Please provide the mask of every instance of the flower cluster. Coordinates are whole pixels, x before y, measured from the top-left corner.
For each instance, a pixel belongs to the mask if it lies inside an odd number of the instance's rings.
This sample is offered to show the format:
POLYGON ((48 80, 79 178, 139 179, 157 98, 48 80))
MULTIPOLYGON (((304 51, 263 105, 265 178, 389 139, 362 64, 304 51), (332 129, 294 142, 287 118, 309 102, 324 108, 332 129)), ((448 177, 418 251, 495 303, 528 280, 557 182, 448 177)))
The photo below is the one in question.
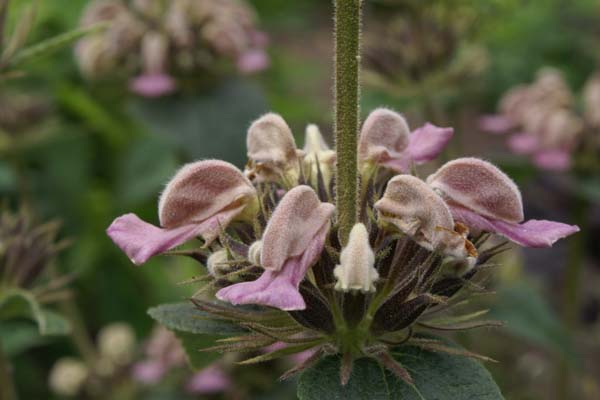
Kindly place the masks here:
MULTIPOLYGON (((572 155, 583 147, 588 147, 583 144, 600 126, 597 110, 600 103, 600 78, 598 73, 589 79, 583 90, 583 100, 584 110, 583 114, 578 111, 575 97, 559 71, 550 67, 540 70, 535 81, 531 84, 514 87, 505 94, 499 103, 499 114, 481 117, 480 124, 482 129, 491 133, 500 134, 511 132, 507 143, 510 150, 516 154, 530 156, 534 165, 542 169, 561 171, 568 170, 573 164, 572 155)), ((597 143, 589 143, 596 149, 597 143)))
POLYGON ((49 388, 56 394, 67 397, 84 396, 84 394, 94 394, 101 393, 105 388, 106 383, 122 375, 128 368, 134 357, 136 344, 135 334, 129 324, 118 322, 104 326, 99 332, 96 339, 95 354, 87 363, 81 359, 73 357, 63 357, 56 361, 51 370, 48 379, 49 388))
MULTIPOLYGON (((411 376, 389 356, 388 347, 406 342, 443 352, 446 348, 443 343, 413 336, 414 329, 435 328, 432 317, 450 309, 461 288, 467 289, 492 256, 505 249, 506 241, 492 246, 487 241, 492 233, 526 247, 549 247, 557 240, 578 231, 577 227, 555 222, 524 219, 521 195, 515 183, 494 165, 476 158, 461 158, 447 163, 425 180, 416 176, 417 165, 436 159, 453 135, 453 129, 427 124, 411 132, 404 118, 390 109, 377 109, 370 114, 362 126, 357 150, 360 180, 359 216, 348 238, 339 238, 335 204, 336 192, 345 189, 335 185, 336 154, 328 147, 316 126, 308 125, 304 149, 297 148, 290 128, 279 115, 267 113, 249 127, 247 142, 249 161, 244 172, 225 162, 216 160, 197 161, 183 167, 167 185, 159 200, 159 228, 129 214, 117 218, 106 232, 136 265, 158 254, 186 254, 206 264, 208 276, 197 279, 205 284, 192 300, 201 310, 242 325, 250 334, 229 339, 212 349, 224 351, 258 350, 282 341, 288 345, 285 352, 277 350, 247 361, 251 363, 313 348, 314 353, 287 375, 301 370, 329 351, 343 353, 345 361, 361 356, 372 356, 407 381, 411 376), (177 246, 201 236, 203 246, 189 250, 169 251, 177 246)), ((343 368, 342 381, 347 380, 350 368, 343 368)))
POLYGON ((424 5, 422 1, 402 0, 374 2, 369 14, 377 18, 377 23, 367 25, 365 33, 365 59, 367 67, 366 76, 369 83, 381 86, 385 90, 395 85, 401 88, 400 93, 406 93, 407 89, 413 87, 418 91, 418 86, 428 83, 439 88, 440 84, 446 86, 480 74, 487 64, 487 57, 483 49, 468 43, 466 39, 475 29, 477 20, 482 19, 476 3, 448 1, 429 2, 424 5))
POLYGON ((161 96, 176 90, 176 82, 172 75, 188 75, 200 72, 215 73, 221 60, 232 60, 241 73, 254 73, 267 67, 269 60, 264 50, 267 40, 266 35, 255 28, 255 16, 249 5, 241 1, 181 0, 166 1, 160 0, 136 0, 129 2, 118 0, 96 0, 88 6, 82 19, 82 26, 90 26, 97 23, 108 22, 109 26, 99 33, 87 36, 79 41, 76 48, 76 55, 81 69, 86 76, 93 78, 120 72, 135 76, 130 82, 131 89, 138 94, 149 97, 161 96))
POLYGON ((53 277, 48 270, 56 256, 68 245, 68 241, 56 239, 61 224, 56 221, 43 224, 35 224, 29 214, 24 211, 13 213, 7 210, 3 210, 0 214, 0 296, 6 293, 23 289, 30 291, 39 302, 46 303, 55 301, 64 297, 66 293, 64 288, 71 278, 65 277, 53 277))

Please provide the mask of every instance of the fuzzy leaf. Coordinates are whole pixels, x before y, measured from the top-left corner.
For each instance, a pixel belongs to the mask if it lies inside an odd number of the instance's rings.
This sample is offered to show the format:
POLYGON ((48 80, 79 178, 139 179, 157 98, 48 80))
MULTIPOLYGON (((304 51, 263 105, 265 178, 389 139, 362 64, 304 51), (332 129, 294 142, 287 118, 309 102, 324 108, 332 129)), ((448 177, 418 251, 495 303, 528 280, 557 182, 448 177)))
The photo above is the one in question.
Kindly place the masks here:
POLYGON ((196 370, 200 370, 222 356, 216 352, 201 352, 200 350, 215 345, 217 340, 221 339, 225 336, 237 335, 248 332, 242 328, 227 321, 212 319, 210 314, 197 309, 192 303, 188 302, 183 303, 165 304, 149 309, 148 314, 154 319, 172 331, 176 335, 185 351, 187 359, 191 367, 196 370))
POLYGON ((478 362, 469 358, 424 350, 411 346, 395 348, 394 358, 409 372, 415 383, 412 387, 381 366, 374 359, 364 358, 355 361, 353 372, 346 386, 340 386, 340 356, 330 356, 323 359, 316 365, 301 375, 298 387, 298 396, 300 400, 423 400, 463 400, 467 399, 488 400, 502 400, 503 396, 487 370, 478 362))
POLYGON ((60 315, 52 311, 42 308, 33 295, 27 292, 20 290, 11 290, 0 297, 0 321, 19 319, 29 319, 37 323, 40 335, 61 335, 68 334, 71 328, 69 322, 60 315))
POLYGON ((198 334, 226 336, 238 334, 246 332, 244 329, 229 322, 213 319, 210 314, 199 310, 190 302, 165 304, 148 309, 148 314, 154 319, 169 329, 177 331, 198 334))
POLYGON ((193 370, 200 370, 222 357, 222 355, 216 352, 201 352, 200 349, 209 347, 215 344, 216 340, 223 337, 216 335, 201 335, 178 331, 173 331, 178 339, 186 354, 187 361, 193 370))

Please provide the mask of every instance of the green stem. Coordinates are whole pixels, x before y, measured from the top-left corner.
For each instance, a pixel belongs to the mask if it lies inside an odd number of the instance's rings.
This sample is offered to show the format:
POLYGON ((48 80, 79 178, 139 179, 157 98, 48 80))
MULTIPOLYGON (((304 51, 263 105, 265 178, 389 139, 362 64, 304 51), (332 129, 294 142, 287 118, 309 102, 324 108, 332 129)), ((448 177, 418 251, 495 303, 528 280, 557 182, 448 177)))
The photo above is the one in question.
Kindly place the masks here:
POLYGON ((16 400, 17 396, 12 377, 11 368, 9 361, 7 357, 4 353, 0 343, 0 399, 5 400, 16 400))
MULTIPOLYGON (((568 262, 565 277, 565 283, 563 297, 563 319, 566 327, 573 333, 577 328, 579 305, 579 297, 582 268, 584 260, 586 236, 586 223, 588 204, 585 200, 579 200, 573 207, 574 212, 573 219, 576 224, 580 227, 581 231, 569 239, 568 258, 568 262)), ((570 399, 570 392, 569 385, 571 372, 569 364, 567 360, 561 359, 558 366, 558 399, 570 399)))
POLYGON ((350 232, 357 219, 358 203, 357 140, 359 125, 359 90, 360 39, 361 27, 362 0, 334 0, 335 12, 335 120, 334 128, 336 141, 336 182, 337 186, 336 197, 339 228, 339 237, 342 244, 346 243, 350 232))
POLYGON ((4 49, 4 39, 6 23, 6 19, 8 7, 9 0, 0 0, 0 49, 4 49))
POLYGON ((61 301, 60 308, 64 314, 68 317, 72 327, 71 337, 76 348, 80 355, 88 366, 92 369, 95 367, 98 356, 96 353, 96 349, 93 341, 88 334, 84 322, 83 318, 76 304, 74 304, 73 300, 61 301))

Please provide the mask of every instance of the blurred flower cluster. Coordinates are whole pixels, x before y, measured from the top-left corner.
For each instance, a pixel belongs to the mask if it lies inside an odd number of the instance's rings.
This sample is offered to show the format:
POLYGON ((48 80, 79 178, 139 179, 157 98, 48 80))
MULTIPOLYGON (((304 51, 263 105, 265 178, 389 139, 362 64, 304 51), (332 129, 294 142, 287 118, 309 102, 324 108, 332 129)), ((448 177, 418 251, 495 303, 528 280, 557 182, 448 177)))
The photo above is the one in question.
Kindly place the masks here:
POLYGON ((375 0, 371 14, 378 23, 368 24, 365 32, 364 55, 367 68, 366 74, 367 82, 387 90, 405 95, 408 90, 417 94, 425 87, 435 87, 436 93, 451 89, 467 79, 481 74, 487 65, 487 57, 484 50, 469 42, 469 38, 475 35, 477 25, 476 21, 481 17, 478 7, 470 0, 423 1, 403 0, 375 0))
POLYGON ((34 296, 36 301, 42 303, 48 303, 63 299, 70 294, 65 288, 71 277, 58 277, 50 271, 51 265, 58 253, 68 245, 67 241, 56 239, 60 225, 57 221, 44 224, 35 224, 29 214, 25 210, 15 214, 5 209, 0 214, 0 303, 10 293, 24 293, 23 290, 34 296))
POLYGON ((582 91, 580 108, 576 96, 571 90, 559 70, 552 68, 544 68, 538 72, 536 80, 528 85, 519 85, 509 90, 500 101, 498 114, 485 116, 480 119, 480 127, 485 131, 496 134, 510 133, 507 143, 511 151, 517 154, 531 157, 533 164, 542 169, 560 171, 568 170, 572 167, 592 168, 597 167, 597 153, 600 143, 600 120, 598 111, 600 107, 600 76, 597 72, 587 82, 582 91))
POLYGON ((76 54, 80 68, 87 77, 95 79, 109 75, 123 75, 130 78, 130 90, 143 96, 154 97, 173 92, 177 86, 176 77, 197 76, 218 74, 224 61, 234 62, 240 74, 254 73, 268 67, 269 60, 264 49, 267 43, 266 35, 255 28, 256 17, 249 5, 242 1, 230 0, 217 1, 207 0, 135 0, 130 2, 119 0, 97 0, 90 3, 83 16, 81 24, 86 27, 106 21, 109 25, 102 32, 82 38, 76 46, 76 54))
MULTIPOLYGON (((412 382, 411 374, 390 357, 390 348, 406 342, 433 351, 457 353, 440 342, 415 335, 416 330, 462 329, 465 315, 450 323, 439 322, 475 285, 475 275, 490 266, 489 259, 506 248, 507 241, 495 245, 488 240, 493 233, 525 247, 550 247, 556 240, 579 231, 575 226, 549 221, 525 220, 520 191, 510 178, 495 166, 477 158, 461 158, 447 163, 424 181, 414 174, 418 165, 434 160, 453 137, 453 129, 428 124, 411 131, 402 115, 387 109, 376 109, 363 123, 357 150, 360 180, 359 216, 347 239, 341 238, 335 215, 336 189, 334 169, 336 157, 315 125, 308 125, 304 149, 297 148, 290 128, 280 115, 269 113, 255 121, 248 130, 247 143, 249 161, 244 172, 227 162, 216 160, 197 161, 182 167, 164 189, 159 202, 159 228, 130 213, 117 218, 106 231, 113 241, 138 265, 159 254, 186 255, 205 264, 208 274, 189 280, 203 285, 191 301, 203 312, 218 319, 230 321, 246 329, 248 333, 220 340, 206 351, 253 352, 278 344, 267 353, 242 361, 244 365, 311 350, 311 354, 286 373, 286 377, 303 370, 328 353, 343 353, 341 380, 347 383, 354 357, 372 357, 405 381, 412 382), (186 250, 169 250, 202 236, 203 246, 186 250)), ((468 327, 496 326, 494 322, 470 321, 468 327)), ((484 359, 488 358, 464 351, 462 355, 484 359)))
POLYGON ((93 364, 87 363, 81 359, 73 357, 65 357, 58 360, 51 369, 48 379, 49 387, 53 392, 62 396, 79 396, 102 393, 108 383, 115 384, 122 376, 123 371, 127 370, 136 353, 136 340, 134 332, 128 324, 119 322, 107 325, 99 331, 96 341, 96 354, 93 359, 93 364))

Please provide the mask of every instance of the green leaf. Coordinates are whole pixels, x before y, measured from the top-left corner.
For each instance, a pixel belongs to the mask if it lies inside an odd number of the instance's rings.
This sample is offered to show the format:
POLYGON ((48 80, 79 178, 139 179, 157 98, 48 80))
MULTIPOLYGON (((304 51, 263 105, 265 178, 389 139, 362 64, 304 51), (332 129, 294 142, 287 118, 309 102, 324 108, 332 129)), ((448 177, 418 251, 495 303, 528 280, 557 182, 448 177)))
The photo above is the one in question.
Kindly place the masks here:
POLYGON ((117 182, 117 192, 124 205, 132 205, 153 197, 159 192, 164 184, 173 174, 177 167, 177 161, 170 144, 163 139, 152 136, 135 140, 119 162, 117 182))
POLYGON ((222 356, 215 352, 200 352, 200 349, 206 348, 215 345, 217 339, 221 339, 225 336, 237 335, 248 332, 240 327, 231 323, 224 321, 212 319, 209 314, 199 310, 192 303, 186 302, 185 303, 165 304, 149 309, 148 314, 154 319, 175 333, 185 351, 189 363, 192 368, 198 370, 208 365, 222 356))
POLYGON ((62 335, 70 333, 70 323, 58 314, 52 311, 43 308, 30 293, 21 290, 15 289, 4 294, 0 299, 0 320, 10 320, 23 318, 32 320, 37 324, 40 334, 45 335, 62 335))
POLYGON ((266 101, 259 87, 244 81, 230 79, 213 88, 206 89, 202 93, 163 97, 156 99, 136 98, 129 109, 149 131, 168 139, 192 159, 213 158, 226 160, 242 167, 246 161, 246 133, 250 123, 267 110, 266 101))
POLYGON ((185 351, 188 362, 194 370, 199 370, 209 365, 223 356, 217 352, 201 352, 200 349, 206 348, 214 345, 216 341, 223 337, 216 335, 204 335, 187 333, 187 332, 174 331, 182 346, 185 351))
POLYGON ((416 384, 412 387, 381 366, 377 361, 369 358, 363 358, 355 361, 352 374, 346 387, 340 385, 340 356, 328 356, 300 376, 298 388, 299 400, 460 400, 464 399, 491 400, 503 399, 501 392, 487 370, 478 362, 469 358, 424 350, 411 346, 405 346, 395 349, 394 358, 408 370, 416 384))
POLYGON ((244 329, 232 323, 212 318, 210 314, 199 310, 190 302, 165 304, 149 309, 148 314, 154 319, 169 329, 188 333, 227 336, 234 335, 247 332, 244 329))
POLYGON ((490 316, 495 319, 505 321, 504 330, 518 337, 522 338, 556 353, 560 354, 568 360, 575 362, 576 355, 571 337, 556 315, 533 285, 525 283, 519 283, 502 289, 498 291, 490 316))
POLYGON ((0 345, 9 358, 14 357, 30 349, 49 343, 49 337, 40 335, 39 331, 36 326, 35 326, 29 322, 21 321, 15 321, 5 322, 3 321, 0 325, 0 345))
POLYGON ((97 24, 92 26, 80 28, 67 32, 63 33, 21 50, 16 53, 10 60, 10 65, 14 67, 25 62, 28 62, 49 54, 69 45, 80 38, 88 34, 104 29, 108 25, 104 24, 97 24))

